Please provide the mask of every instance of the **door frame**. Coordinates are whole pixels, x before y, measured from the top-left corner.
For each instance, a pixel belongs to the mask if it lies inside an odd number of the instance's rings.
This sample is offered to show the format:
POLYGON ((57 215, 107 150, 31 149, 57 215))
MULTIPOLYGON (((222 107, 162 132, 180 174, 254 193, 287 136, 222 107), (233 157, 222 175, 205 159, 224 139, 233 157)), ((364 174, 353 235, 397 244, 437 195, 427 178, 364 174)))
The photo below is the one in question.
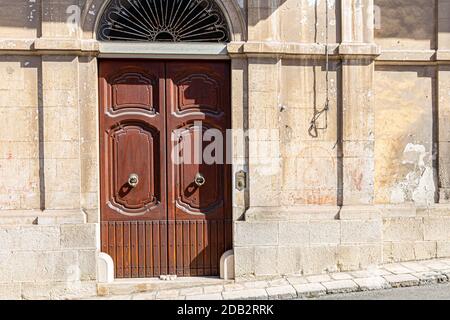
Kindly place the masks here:
MULTIPOLYGON (((233 131, 233 136, 231 148, 232 157, 231 170, 231 197, 232 219, 233 223, 242 219, 249 206, 249 201, 248 186, 243 190, 237 190, 235 178, 237 173, 242 171, 248 173, 248 146, 245 137, 245 132, 248 122, 247 99, 247 79, 248 65, 246 57, 240 56, 235 56, 228 54, 226 45, 218 45, 206 46, 203 44, 191 44, 187 45, 178 43, 171 44, 157 50, 167 50, 166 54, 152 51, 154 46, 149 46, 145 44, 147 48, 144 52, 136 50, 136 44, 129 46, 129 43, 120 43, 109 46, 104 44, 105 51, 100 53, 97 59, 97 126, 99 126, 100 117, 100 113, 98 85, 99 76, 98 71, 99 62, 103 58, 107 59, 166 60, 230 60, 230 95, 231 128, 233 131)), ((101 208, 100 197, 98 197, 98 221, 101 222, 101 208)), ((100 140, 98 136, 97 143, 97 153, 99 158, 101 151, 100 140)), ((101 233, 98 232, 97 242, 99 250, 101 251, 101 233)), ((101 177, 100 161, 98 164, 98 176, 101 177)), ((234 249, 234 226, 231 235, 234 249)), ((102 194, 98 183, 98 195, 102 194)))

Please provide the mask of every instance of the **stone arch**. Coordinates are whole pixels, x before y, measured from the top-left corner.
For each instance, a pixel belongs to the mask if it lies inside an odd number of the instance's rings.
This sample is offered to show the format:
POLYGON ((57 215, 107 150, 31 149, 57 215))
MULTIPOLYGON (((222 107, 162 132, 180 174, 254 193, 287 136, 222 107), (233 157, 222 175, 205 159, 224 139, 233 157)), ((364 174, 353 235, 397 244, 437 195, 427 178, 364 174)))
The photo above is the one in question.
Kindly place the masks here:
MULTIPOLYGON (((231 41, 245 41, 247 38, 247 31, 243 11, 237 2, 237 0, 214 0, 222 11, 227 21, 230 31, 230 35, 231 41)), ((99 23, 104 11, 110 2, 111 1, 97 0, 87 0, 83 8, 81 19, 81 26, 83 33, 83 39, 90 40, 96 40, 97 36, 97 30, 99 23)))

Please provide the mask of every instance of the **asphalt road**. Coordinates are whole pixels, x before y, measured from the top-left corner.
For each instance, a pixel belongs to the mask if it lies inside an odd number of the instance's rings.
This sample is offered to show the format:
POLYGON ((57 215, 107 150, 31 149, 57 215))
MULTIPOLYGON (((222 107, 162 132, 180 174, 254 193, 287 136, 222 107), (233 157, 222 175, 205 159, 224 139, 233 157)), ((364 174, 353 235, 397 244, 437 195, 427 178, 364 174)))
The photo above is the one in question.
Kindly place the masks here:
POLYGON ((362 292, 347 294, 329 295, 318 298, 317 300, 450 300, 450 283, 445 284, 427 286, 393 289, 368 292, 362 292))

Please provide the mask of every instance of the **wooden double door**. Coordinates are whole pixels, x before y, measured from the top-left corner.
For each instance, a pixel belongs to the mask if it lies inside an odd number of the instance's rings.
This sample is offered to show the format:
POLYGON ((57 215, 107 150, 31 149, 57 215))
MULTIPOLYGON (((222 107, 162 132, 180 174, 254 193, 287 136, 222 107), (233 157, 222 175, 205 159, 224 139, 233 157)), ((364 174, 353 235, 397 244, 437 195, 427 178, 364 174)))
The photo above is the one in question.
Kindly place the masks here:
POLYGON ((226 132, 230 127, 230 67, 227 61, 166 61, 144 60, 101 60, 99 65, 101 190, 101 249, 113 258, 116 278, 140 278, 164 275, 193 276, 214 276, 219 274, 220 255, 232 248, 231 181, 231 169, 226 160, 226 132), (223 134, 222 149, 213 152, 223 151, 223 161, 207 162, 198 157, 213 140, 200 138, 209 129, 223 134), (187 140, 193 147, 187 147, 187 140))

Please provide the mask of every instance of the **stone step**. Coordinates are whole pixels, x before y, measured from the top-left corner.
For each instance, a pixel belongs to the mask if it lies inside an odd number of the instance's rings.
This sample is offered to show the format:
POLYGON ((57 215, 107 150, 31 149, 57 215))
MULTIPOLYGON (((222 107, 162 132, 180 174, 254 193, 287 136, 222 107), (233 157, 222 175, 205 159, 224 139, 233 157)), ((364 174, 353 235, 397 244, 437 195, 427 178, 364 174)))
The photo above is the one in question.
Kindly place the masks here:
POLYGON ((173 280, 162 280, 158 278, 138 279, 117 279, 111 283, 99 283, 97 286, 98 295, 101 296, 122 295, 126 295, 149 292, 154 292, 164 290, 175 290, 180 289, 224 285, 234 283, 234 280, 223 280, 216 277, 179 277, 173 280))

